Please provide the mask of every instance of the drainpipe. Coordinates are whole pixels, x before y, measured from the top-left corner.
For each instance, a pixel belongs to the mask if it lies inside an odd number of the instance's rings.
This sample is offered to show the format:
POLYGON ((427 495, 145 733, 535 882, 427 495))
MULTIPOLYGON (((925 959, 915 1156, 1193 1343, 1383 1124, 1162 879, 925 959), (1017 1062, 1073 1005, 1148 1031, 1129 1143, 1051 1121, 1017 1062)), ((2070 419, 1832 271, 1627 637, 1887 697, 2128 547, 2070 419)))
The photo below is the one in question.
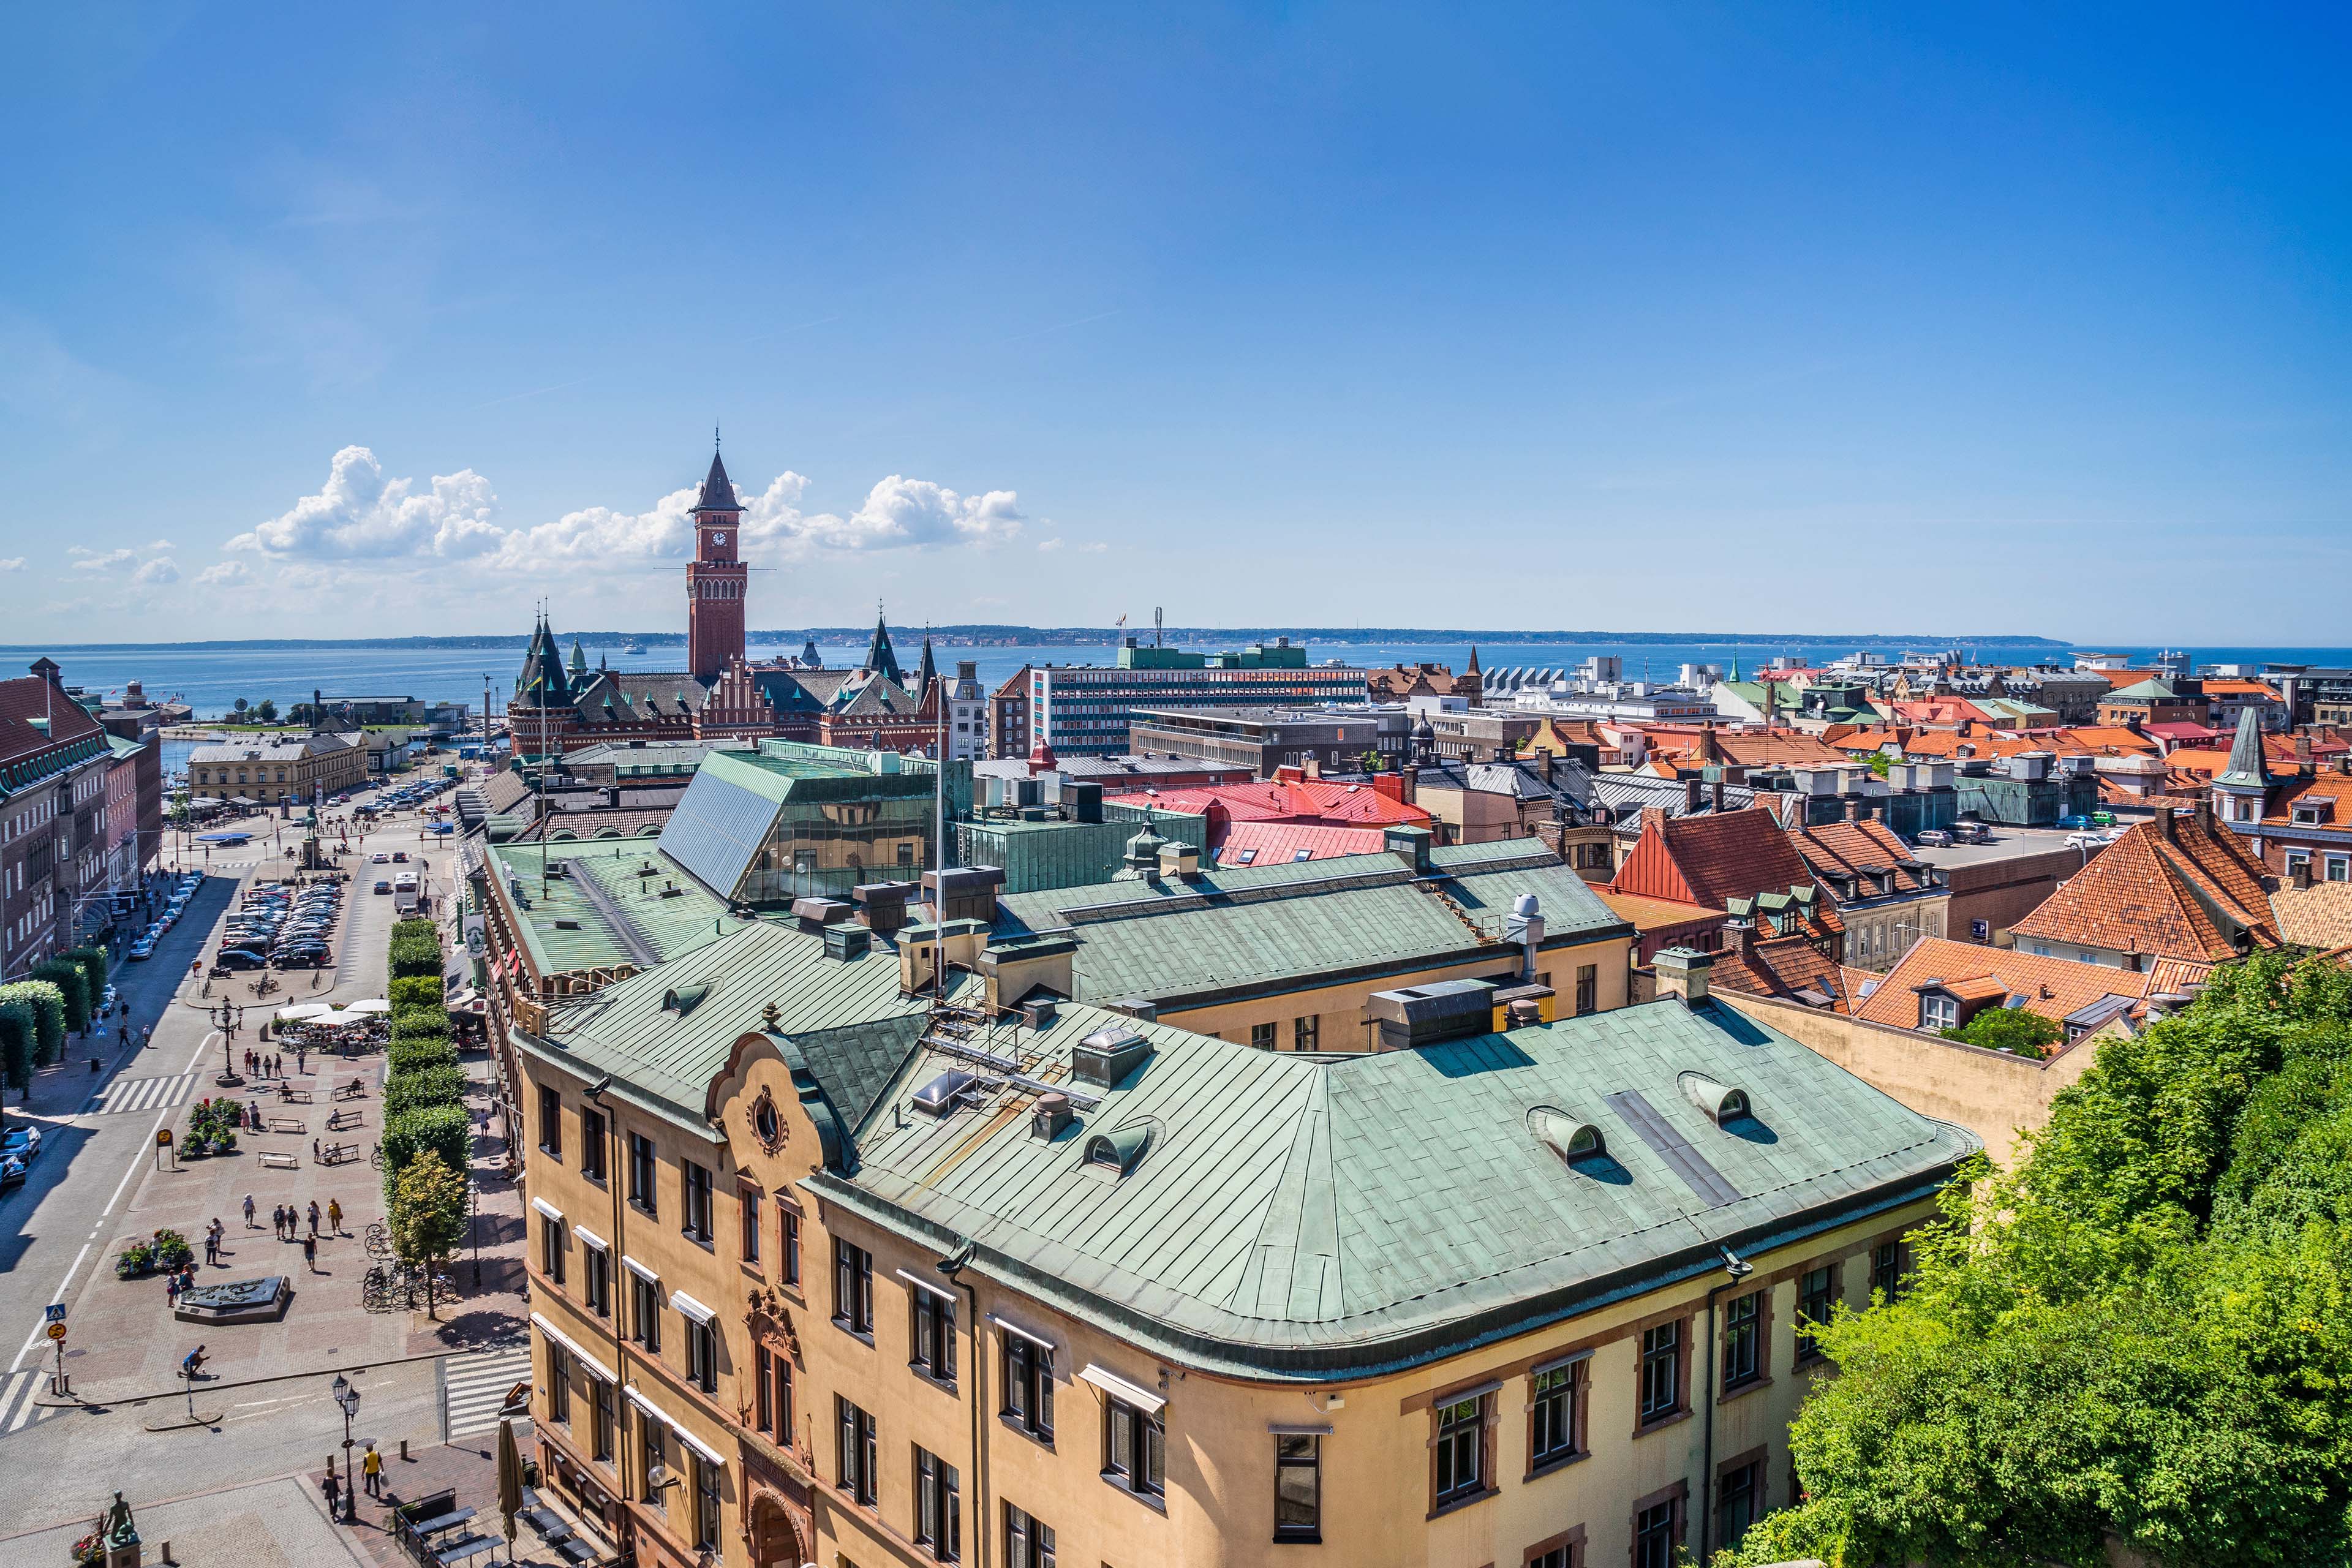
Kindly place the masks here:
POLYGON ((977 1250, 974 1243, 967 1239, 950 1257, 937 1263, 938 1269, 965 1293, 969 1308, 969 1345, 968 1357, 971 1412, 971 1462, 973 1479, 972 1522, 975 1568, 989 1568, 991 1533, 994 1519, 989 1506, 986 1470, 986 1431, 983 1419, 983 1379, 985 1364, 982 1352, 976 1289, 962 1275, 977 1250))
POLYGON ((1701 1543, 1697 1561, 1706 1563, 1713 1555, 1713 1515, 1716 1495, 1713 1458, 1719 1367, 1719 1354, 1717 1346, 1717 1298, 1722 1290, 1736 1287, 1754 1270, 1752 1265, 1738 1258, 1726 1247, 1718 1245, 1717 1249, 1727 1278, 1709 1288, 1706 1297, 1706 1368, 1701 1498, 1701 1543))

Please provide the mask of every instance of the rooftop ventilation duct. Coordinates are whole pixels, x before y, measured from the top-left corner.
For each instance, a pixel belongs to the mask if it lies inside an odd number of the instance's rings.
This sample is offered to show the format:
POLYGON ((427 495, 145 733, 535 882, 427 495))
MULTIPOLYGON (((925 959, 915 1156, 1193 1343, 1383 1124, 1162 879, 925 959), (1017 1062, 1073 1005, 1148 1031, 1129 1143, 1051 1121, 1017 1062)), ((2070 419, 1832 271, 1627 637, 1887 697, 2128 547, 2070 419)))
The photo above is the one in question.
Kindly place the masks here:
POLYGON ((1580 1160, 1606 1155, 1605 1139, 1598 1127, 1554 1107, 1539 1105, 1528 1111, 1527 1123, 1531 1133, 1563 1161, 1572 1163, 1580 1160))
POLYGON ((872 932, 865 926, 845 922, 824 927, 824 946, 826 958, 842 961, 858 960, 866 957, 870 951, 872 932))
POLYGON ((1093 1136, 1087 1141, 1084 1160, 1087 1166, 1113 1172, 1121 1176, 1130 1173, 1148 1150, 1152 1130, 1148 1122, 1136 1122, 1093 1136))
POLYGON ((1474 1037, 1490 1032, 1496 987, 1484 980, 1465 979, 1438 982, 1372 994, 1366 1003, 1367 1016, 1380 1030, 1380 1049, 1388 1050, 1417 1048, 1452 1039, 1474 1037))
POLYGON ((941 1074, 928 1082, 916 1091, 911 1103, 913 1110, 936 1119, 944 1118, 959 1109, 963 1097, 974 1089, 978 1081, 972 1074, 958 1070, 952 1070, 941 1074))
POLYGON ((1033 1104, 1030 1129, 1032 1138, 1040 1141, 1050 1142, 1071 1125, 1074 1119, 1070 1102, 1066 1095, 1058 1093, 1047 1093, 1038 1097, 1033 1104))
POLYGON ((1114 1089, 1123 1078, 1150 1054, 1151 1046, 1146 1037, 1133 1030, 1114 1026, 1092 1032, 1078 1042, 1073 1051, 1073 1075, 1077 1081, 1114 1089))
POLYGON ((848 920, 855 911, 850 904, 841 900, 820 897, 796 899, 791 906, 791 912, 799 923, 799 929, 804 933, 814 933, 834 924, 848 920))
POLYGON ((665 992, 662 1004, 663 1010, 676 1012, 682 1019, 707 997, 713 987, 709 984, 702 983, 676 986, 665 992))

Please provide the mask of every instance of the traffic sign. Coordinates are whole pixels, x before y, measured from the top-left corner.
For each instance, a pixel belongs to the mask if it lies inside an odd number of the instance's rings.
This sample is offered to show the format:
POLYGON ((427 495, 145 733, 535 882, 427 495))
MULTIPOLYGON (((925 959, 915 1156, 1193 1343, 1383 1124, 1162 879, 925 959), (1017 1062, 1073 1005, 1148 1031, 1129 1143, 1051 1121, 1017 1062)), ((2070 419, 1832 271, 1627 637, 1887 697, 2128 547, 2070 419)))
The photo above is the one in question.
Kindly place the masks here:
POLYGON ((54 1324, 62 1324, 67 1319, 67 1308, 63 1302, 54 1302, 47 1305, 45 1310, 45 1318, 47 1322, 54 1324))
POLYGON ((62 1342, 67 1337, 67 1326, 61 1322, 53 1322, 47 1329, 47 1335, 53 1341, 62 1342))
POLYGON ((169 1128, 159 1129, 156 1134, 156 1143, 160 1146, 170 1146, 173 1141, 173 1132, 169 1128))

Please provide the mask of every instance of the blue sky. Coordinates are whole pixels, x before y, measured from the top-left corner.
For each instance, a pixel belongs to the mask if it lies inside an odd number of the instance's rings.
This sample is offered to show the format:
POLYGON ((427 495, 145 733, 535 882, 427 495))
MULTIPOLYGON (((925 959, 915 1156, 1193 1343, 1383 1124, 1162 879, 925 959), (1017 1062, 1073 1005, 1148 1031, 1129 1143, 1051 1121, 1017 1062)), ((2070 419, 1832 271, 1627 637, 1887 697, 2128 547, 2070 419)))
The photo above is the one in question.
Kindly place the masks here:
POLYGON ((2151 643, 2340 644, 2352 555, 2352 23, 2340 8, 1697 6, 982 6, 15 7, 0 18, 0 641, 518 630, 543 595, 568 626, 679 625, 684 507, 717 422, 752 511, 755 626, 854 621, 886 596, 895 620, 1102 624, 1164 604, 1175 622, 2041 634, 2151 643))

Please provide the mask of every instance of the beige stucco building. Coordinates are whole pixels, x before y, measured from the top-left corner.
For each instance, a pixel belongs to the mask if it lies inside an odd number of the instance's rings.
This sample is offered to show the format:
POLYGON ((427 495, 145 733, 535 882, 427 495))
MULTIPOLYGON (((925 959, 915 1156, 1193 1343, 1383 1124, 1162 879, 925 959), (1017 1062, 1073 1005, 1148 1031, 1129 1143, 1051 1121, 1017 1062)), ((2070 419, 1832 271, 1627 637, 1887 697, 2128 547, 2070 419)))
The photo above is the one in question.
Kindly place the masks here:
POLYGON ((330 795, 364 787, 368 780, 367 751, 335 734, 318 733, 293 737, 257 737, 251 741, 200 745, 189 756, 190 783, 195 794, 226 800, 241 797, 266 805, 308 804, 317 792, 330 795))
POLYGON ((1658 1565, 1790 1498, 1786 1426, 1814 1372, 1800 1324, 1900 1278, 1903 1237, 1977 1140, 1898 1105, 1794 1041, 1707 998, 1702 955, 1683 995, 1496 1033, 1478 1012, 1415 1016, 1403 1047, 1347 1056, 1263 1050, 1077 1003, 991 1008, 992 977, 951 967, 942 984, 909 949, 930 935, 746 920, 696 950, 541 1013, 514 1037, 526 1081, 536 1431, 551 1488, 645 1564, 1038 1564, 1658 1565))

